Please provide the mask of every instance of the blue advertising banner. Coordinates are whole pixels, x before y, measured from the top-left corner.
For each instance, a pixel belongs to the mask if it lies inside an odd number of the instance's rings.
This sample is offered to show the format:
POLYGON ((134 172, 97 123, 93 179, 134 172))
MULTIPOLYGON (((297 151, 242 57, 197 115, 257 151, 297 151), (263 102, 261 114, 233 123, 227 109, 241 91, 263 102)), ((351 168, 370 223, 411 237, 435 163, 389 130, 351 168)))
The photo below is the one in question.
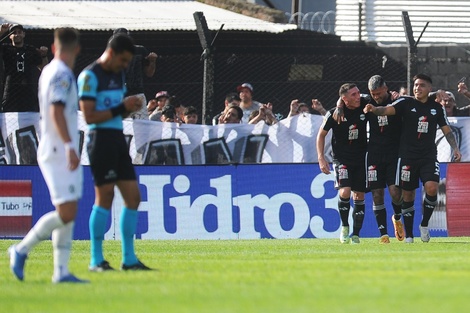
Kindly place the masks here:
MULTIPOLYGON (((245 239, 268 238, 339 238, 340 222, 337 206, 338 193, 333 186, 334 176, 321 173, 316 163, 304 164, 221 165, 165 166, 135 166, 143 199, 139 208, 139 222, 136 237, 140 239, 245 239)), ((47 187, 37 166, 2 166, 0 172, 0 182, 5 183, 16 181, 30 181, 32 186, 32 225, 46 212, 54 209, 50 201, 47 187)), ((89 166, 84 166, 84 194, 79 203, 79 212, 76 222, 74 239, 89 240, 88 219, 94 200, 94 189, 89 166)), ((443 179, 444 192, 439 195, 440 203, 431 220, 430 228, 432 236, 446 236, 445 213, 445 179, 443 179)), ((108 229, 105 239, 120 239, 118 220, 123 203, 117 188, 108 229)), ((379 237, 379 233, 372 209, 371 193, 366 194, 366 213, 361 237, 379 237)), ((16 200, 10 195, 0 192, 0 219, 12 218, 12 204, 16 200)), ((418 225, 421 219, 421 210, 422 192, 421 187, 416 193, 415 236, 419 236, 418 225)), ((388 220, 388 234, 393 237, 393 228, 390 218, 392 211, 390 199, 385 191, 388 220)), ((445 177, 447 164, 441 164, 441 177, 445 177)), ((2 237, 18 237, 13 234, 9 235, 3 233, 2 237)))

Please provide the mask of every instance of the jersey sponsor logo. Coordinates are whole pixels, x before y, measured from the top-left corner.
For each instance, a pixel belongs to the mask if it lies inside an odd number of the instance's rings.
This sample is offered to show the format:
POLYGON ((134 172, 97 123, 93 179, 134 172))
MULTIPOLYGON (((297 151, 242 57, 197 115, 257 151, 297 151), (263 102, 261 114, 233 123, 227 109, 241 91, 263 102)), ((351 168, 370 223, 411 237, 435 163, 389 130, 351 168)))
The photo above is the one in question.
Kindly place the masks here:
POLYGON ((389 124, 388 121, 388 117, 386 116, 377 116, 378 124, 380 127, 387 126, 389 124))
POLYGON ((350 144, 352 140, 357 140, 359 136, 359 131, 356 124, 352 124, 354 125, 350 125, 349 128, 348 140, 350 140, 350 144))
POLYGON ((372 165, 368 167, 368 181, 377 181, 377 169, 376 165, 372 165))
POLYGON ((427 121, 427 117, 425 116, 421 116, 418 120, 418 126, 417 130, 418 134, 418 138, 420 138, 422 132, 423 133, 428 133, 429 126, 429 122, 427 121))
POLYGON ((119 88, 119 84, 115 81, 112 78, 109 82, 108 87, 108 89, 115 89, 119 88))
POLYGON ((406 166, 402 166, 401 171, 401 180, 405 182, 409 182, 410 180, 411 173, 410 170, 410 166, 404 165, 406 166))
POLYGON ((338 178, 341 180, 348 179, 348 170, 346 165, 339 165, 338 168, 338 178))

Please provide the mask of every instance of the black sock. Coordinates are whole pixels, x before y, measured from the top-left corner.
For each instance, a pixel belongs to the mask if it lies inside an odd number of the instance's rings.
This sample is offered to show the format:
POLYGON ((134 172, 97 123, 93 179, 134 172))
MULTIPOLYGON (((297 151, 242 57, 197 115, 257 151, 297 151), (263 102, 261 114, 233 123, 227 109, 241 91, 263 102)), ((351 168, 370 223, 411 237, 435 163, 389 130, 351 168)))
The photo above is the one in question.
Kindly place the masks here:
POLYGON ((359 233, 362 227, 363 222, 364 218, 365 208, 365 204, 364 200, 354 200, 353 203, 354 203, 353 218, 353 230, 352 235, 356 235, 359 236, 359 233))
POLYGON ((392 201, 392 205, 394 212, 394 216, 395 220, 400 220, 401 218, 402 212, 403 200, 402 200, 398 203, 396 203, 392 201))
POLYGON ((402 215, 404 220, 404 226, 407 239, 409 237, 414 238, 413 231, 413 226, 415 209, 414 206, 414 201, 410 202, 403 201, 402 215))
POLYGON ((342 221, 342 226, 349 226, 349 220, 348 222, 349 217, 350 205, 350 199, 346 198, 346 199, 339 197, 338 204, 339 211, 340 215, 341 223, 342 221))
POLYGON ((377 222, 378 230, 380 231, 380 235, 382 236, 387 234, 387 226, 386 215, 387 217, 386 210, 384 204, 379 204, 381 205, 373 205, 373 211, 377 222))
POLYGON ((430 219, 433 213, 434 209, 437 204, 437 195, 433 196, 426 194, 423 203, 423 216, 421 224, 421 226, 426 227, 428 226, 429 222, 430 219))

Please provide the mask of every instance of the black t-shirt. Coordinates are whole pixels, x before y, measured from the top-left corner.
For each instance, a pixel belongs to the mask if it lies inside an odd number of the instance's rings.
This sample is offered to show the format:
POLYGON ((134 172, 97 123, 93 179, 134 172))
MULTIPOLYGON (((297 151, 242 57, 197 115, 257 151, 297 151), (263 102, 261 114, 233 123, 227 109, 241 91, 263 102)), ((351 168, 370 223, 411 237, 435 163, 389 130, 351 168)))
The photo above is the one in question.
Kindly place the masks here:
POLYGON ((435 141, 437 128, 442 126, 449 125, 445 113, 445 109, 441 104, 436 102, 432 99, 428 98, 427 102, 423 103, 411 97, 404 97, 398 99, 392 104, 395 108, 397 115, 402 117, 403 121, 400 143, 399 157, 409 159, 435 159, 437 155, 437 149, 435 141))
POLYGON ((144 93, 144 67, 147 61, 144 57, 147 57, 149 53, 147 49, 143 46, 139 45, 135 45, 135 53, 129 65, 126 70, 126 79, 127 95, 133 95, 137 94, 144 93))
POLYGON ((2 103, 2 112, 39 112, 38 93, 38 80, 40 72, 37 67, 42 63, 42 59, 38 50, 34 47, 30 45, 25 45, 19 48, 8 44, 1 45, 1 51, 3 55, 4 71, 4 87, 2 103))
MULTIPOLYGON (((368 151, 369 153, 386 154, 393 154, 397 155, 398 153, 402 125, 401 124, 401 117, 397 116, 378 116, 372 113, 368 113, 367 115, 369 122, 369 140, 368 151)), ((375 106, 386 106, 392 103, 393 101, 389 92, 388 97, 383 103, 379 104, 371 97, 368 95, 363 96, 367 101, 375 106)))
POLYGON ((345 120, 339 124, 333 119, 333 113, 335 108, 329 110, 325 116, 324 121, 321 128, 326 131, 333 130, 331 145, 332 143, 333 158, 344 164, 351 165, 364 165, 364 160, 367 149, 367 129, 366 131, 367 119, 366 114, 364 114, 363 110, 368 101, 361 97, 361 106, 353 110, 344 107, 344 116, 345 120))

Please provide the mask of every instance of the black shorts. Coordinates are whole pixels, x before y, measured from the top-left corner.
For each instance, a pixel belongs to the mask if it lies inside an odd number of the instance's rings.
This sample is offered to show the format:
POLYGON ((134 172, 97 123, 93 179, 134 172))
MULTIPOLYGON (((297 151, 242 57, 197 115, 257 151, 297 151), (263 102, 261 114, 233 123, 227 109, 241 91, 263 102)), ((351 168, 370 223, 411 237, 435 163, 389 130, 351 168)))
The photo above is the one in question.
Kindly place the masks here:
POLYGON ((396 154, 368 153, 366 154, 367 170, 367 185, 370 190, 383 189, 388 186, 395 185, 396 177, 396 173, 398 157, 396 154))
POLYGON ((128 147, 122 130, 106 129, 89 130, 88 136, 87 149, 91 169, 95 185, 98 186, 109 183, 113 183, 119 180, 136 180, 136 174, 129 153, 128 147))
POLYGON ((398 186, 407 191, 411 191, 417 189, 419 186, 419 180, 421 180, 423 184, 429 181, 439 182, 440 176, 440 169, 438 160, 426 159, 403 159, 399 158, 398 162, 396 180, 398 186))
POLYGON ((333 166, 335 174, 335 188, 338 189, 345 187, 350 187, 352 191, 359 192, 366 192, 366 170, 365 165, 348 165, 340 163, 337 159, 333 161, 333 166))

